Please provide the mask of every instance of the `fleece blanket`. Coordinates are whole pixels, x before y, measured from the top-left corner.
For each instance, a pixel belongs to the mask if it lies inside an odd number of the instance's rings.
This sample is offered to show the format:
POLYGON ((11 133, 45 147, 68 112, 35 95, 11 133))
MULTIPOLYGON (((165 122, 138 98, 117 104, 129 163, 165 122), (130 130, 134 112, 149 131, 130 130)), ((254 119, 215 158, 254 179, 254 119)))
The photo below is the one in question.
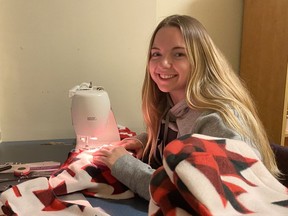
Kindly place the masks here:
MULTIPOLYGON (((84 149, 72 150, 69 154, 66 160, 57 171, 52 174, 48 179, 44 177, 29 180, 14 186, 2 193, 0 197, 0 205, 4 214, 8 216, 55 216, 59 215, 76 216, 108 216, 102 209, 67 201, 61 200, 61 195, 73 194, 75 192, 79 192, 87 196, 104 198, 109 199, 125 199, 134 197, 134 193, 112 176, 110 170, 105 166, 93 163, 93 154, 105 145, 104 143, 103 146, 97 148, 82 150, 84 149)), ((136 134, 127 128, 122 126, 118 126, 121 140, 136 134)))
POLYGON ((158 216, 163 215, 168 216, 205 215, 247 215, 288 215, 288 189, 281 184, 277 179, 272 176, 250 147, 245 143, 240 141, 210 137, 196 134, 185 136, 168 144, 164 151, 163 166, 156 170, 152 177, 150 185, 151 199, 149 205, 149 215, 158 216))
POLYGON ((6 215, 30 216, 35 215, 39 216, 58 215, 76 215, 91 216, 98 215, 108 215, 100 209, 94 208, 64 201, 61 200, 61 195, 71 194, 75 192, 80 192, 88 196, 112 199, 125 199, 133 197, 134 195, 127 187, 115 179, 108 168, 104 166, 100 166, 92 162, 94 152, 100 149, 95 147, 95 149, 85 150, 77 150, 70 152, 69 156, 63 165, 47 179, 45 177, 29 180, 14 186, 1 194, 0 201, 3 203, 2 210, 6 215))
MULTIPOLYGON (((151 199, 149 205, 149 215, 153 216, 164 215, 170 216, 203 215, 276 215, 288 215, 288 189, 281 184, 268 171, 253 151, 245 142, 211 137, 195 134, 171 142, 165 149, 164 153, 163 166, 156 170, 152 177, 150 184, 151 199)), ((80 192, 86 195, 111 199, 125 199, 135 196, 132 192, 114 178, 106 167, 97 166, 91 162, 93 150, 82 150, 72 151, 64 164, 49 178, 39 178, 27 181, 12 187, 1 194, 0 200, 4 214, 10 216, 47 216, 51 215, 84 216, 108 216, 102 209, 61 200, 61 195, 69 194, 75 192, 80 192)))

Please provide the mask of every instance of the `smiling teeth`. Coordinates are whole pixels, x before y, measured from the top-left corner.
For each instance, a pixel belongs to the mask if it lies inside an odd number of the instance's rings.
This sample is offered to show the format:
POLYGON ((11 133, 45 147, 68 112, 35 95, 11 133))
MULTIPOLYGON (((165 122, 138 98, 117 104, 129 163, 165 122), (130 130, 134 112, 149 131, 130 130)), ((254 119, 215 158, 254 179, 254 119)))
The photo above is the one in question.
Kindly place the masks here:
POLYGON ((176 75, 159 75, 160 77, 164 79, 168 79, 174 77, 176 75))

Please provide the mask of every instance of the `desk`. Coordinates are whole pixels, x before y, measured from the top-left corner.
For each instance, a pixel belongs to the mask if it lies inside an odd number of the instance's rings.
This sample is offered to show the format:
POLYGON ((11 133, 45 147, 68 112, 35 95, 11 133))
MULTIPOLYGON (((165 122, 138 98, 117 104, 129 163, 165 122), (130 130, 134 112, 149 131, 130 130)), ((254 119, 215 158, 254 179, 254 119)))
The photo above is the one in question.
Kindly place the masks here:
MULTIPOLYGON (((6 142, 0 143, 0 163, 9 162, 16 162, 27 163, 31 162, 52 161, 58 161, 62 163, 65 161, 68 155, 69 151, 75 148, 75 140, 53 140, 51 141, 32 141, 10 142, 6 142)), ((138 197, 130 199, 122 200, 110 200, 91 197, 85 197, 90 203, 93 207, 100 207, 105 210, 108 214, 112 215, 121 216, 130 216, 146 216, 148 211, 148 202, 145 200, 138 197)))
POLYGON ((147 201, 142 199, 143 198, 135 198, 123 200, 109 200, 97 198, 90 197, 86 197, 86 198, 94 208, 98 206, 105 210, 107 213, 113 216, 147 216, 148 214, 148 203, 147 201))
POLYGON ((4 142, 0 143, 0 163, 7 162, 16 162, 27 163, 31 162, 52 161, 57 161, 63 163, 67 158, 69 151, 75 148, 75 141, 71 139, 72 140, 64 140, 42 141, 28 141, 8 142, 4 142))

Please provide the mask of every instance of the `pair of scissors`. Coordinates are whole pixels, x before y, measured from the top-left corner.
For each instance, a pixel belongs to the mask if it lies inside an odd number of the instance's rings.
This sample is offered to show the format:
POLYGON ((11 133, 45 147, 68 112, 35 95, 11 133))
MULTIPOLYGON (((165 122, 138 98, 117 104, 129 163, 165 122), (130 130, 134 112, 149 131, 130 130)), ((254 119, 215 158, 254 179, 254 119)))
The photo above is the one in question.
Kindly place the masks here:
POLYGON ((12 168, 12 165, 8 164, 0 164, 0 172, 7 170, 12 168))

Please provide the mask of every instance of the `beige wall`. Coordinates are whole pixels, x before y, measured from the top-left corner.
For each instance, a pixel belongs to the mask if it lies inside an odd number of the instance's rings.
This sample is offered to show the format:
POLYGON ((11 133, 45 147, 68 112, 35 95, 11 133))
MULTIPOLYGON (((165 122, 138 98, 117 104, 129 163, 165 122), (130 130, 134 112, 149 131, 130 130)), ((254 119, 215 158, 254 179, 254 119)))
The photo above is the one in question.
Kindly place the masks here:
POLYGON ((157 22, 165 16, 174 13, 189 14, 199 19, 205 25, 212 36, 236 69, 239 67, 239 55, 242 7, 242 1, 238 0, 185 0, 123 0, 119 1, 103 0, 27 0, 23 1, 13 0, 0 0, 0 123, 3 141, 57 139, 74 137, 70 114, 70 100, 68 96, 68 90, 76 84, 92 81, 96 85, 101 85, 108 91, 117 122, 137 132, 143 131, 143 125, 140 105, 141 101, 141 88, 144 72, 148 42, 151 33, 157 22))

